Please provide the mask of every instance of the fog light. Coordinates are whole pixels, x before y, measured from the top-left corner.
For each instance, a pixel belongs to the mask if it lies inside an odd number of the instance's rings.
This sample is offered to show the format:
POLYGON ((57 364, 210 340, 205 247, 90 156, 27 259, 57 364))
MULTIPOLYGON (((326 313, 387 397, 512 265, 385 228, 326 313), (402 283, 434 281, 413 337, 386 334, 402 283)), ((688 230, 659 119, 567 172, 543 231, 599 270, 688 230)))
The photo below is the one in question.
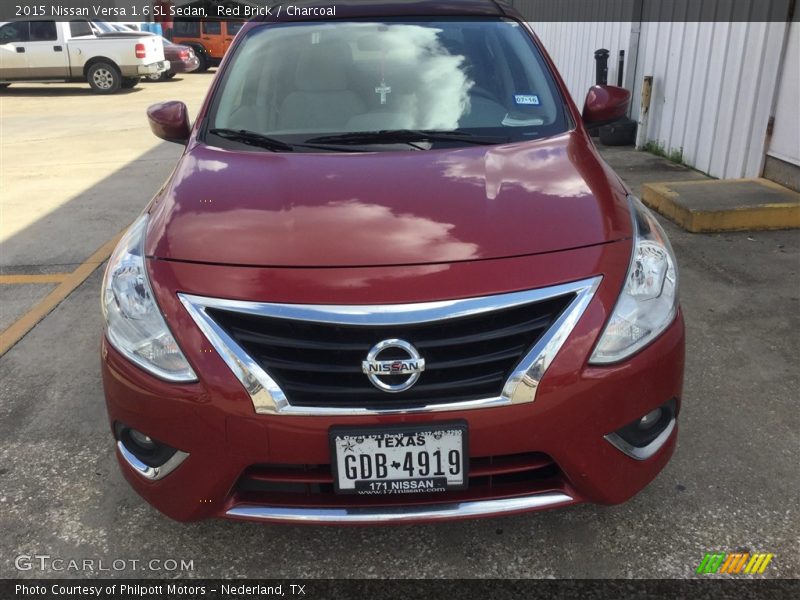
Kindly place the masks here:
POLYGON ((139 446, 146 450, 151 450, 156 447, 156 443, 148 436, 136 430, 131 429, 129 434, 133 442, 139 446))
POLYGON ((652 411, 640 419, 638 425, 640 429, 645 430, 651 429, 653 427, 660 421, 663 412, 661 408, 659 408, 653 411, 652 411))
POLYGON ((620 429, 605 436, 607 441, 626 454, 638 460, 645 460, 655 454, 666 442, 674 429, 677 403, 674 398, 661 406, 651 411, 620 429))
POLYGON ((140 431, 134 429, 118 421, 115 425, 115 430, 118 441, 124 446, 127 451, 144 464, 150 467, 161 467, 170 460, 177 451, 175 448, 154 439, 140 431))

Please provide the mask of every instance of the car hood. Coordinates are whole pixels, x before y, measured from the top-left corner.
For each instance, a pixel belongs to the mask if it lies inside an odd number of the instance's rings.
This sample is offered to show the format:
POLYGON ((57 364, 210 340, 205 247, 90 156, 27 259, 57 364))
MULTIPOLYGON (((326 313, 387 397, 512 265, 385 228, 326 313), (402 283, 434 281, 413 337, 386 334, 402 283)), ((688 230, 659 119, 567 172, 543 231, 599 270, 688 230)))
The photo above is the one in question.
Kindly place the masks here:
POLYGON ((391 266, 481 260, 553 252, 605 243, 631 236, 625 189, 582 134, 574 132, 552 138, 524 143, 428 151, 302 154, 230 151, 197 144, 184 154, 170 181, 154 201, 146 248, 147 256, 163 259, 233 265, 291 267, 391 266))

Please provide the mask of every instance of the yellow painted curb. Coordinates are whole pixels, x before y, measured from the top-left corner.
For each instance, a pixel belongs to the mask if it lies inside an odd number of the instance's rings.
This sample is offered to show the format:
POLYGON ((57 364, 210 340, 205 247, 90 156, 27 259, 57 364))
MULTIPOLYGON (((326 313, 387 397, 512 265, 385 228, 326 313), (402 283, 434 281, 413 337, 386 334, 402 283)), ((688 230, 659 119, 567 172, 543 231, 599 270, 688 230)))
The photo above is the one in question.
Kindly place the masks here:
POLYGON ((733 206, 729 209, 709 211, 695 210, 683 205, 678 200, 681 196, 672 186, 686 186, 690 185, 707 186, 740 182, 755 183, 781 191, 788 191, 777 183, 761 179, 746 179, 744 180, 712 180, 692 182, 672 182, 643 184, 642 189, 642 201, 648 206, 673 221, 686 230, 693 233, 735 231, 746 231, 792 229, 800 228, 800 202, 772 203, 747 206, 733 206))

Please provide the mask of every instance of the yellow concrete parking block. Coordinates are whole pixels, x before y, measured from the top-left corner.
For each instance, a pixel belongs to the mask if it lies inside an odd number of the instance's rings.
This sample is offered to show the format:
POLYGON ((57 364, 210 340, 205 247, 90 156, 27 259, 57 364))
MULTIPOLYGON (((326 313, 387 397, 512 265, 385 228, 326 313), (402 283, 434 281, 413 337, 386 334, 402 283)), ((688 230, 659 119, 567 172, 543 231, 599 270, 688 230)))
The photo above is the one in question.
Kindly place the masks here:
POLYGON ((688 231, 698 233, 707 232, 771 230, 800 228, 800 194, 765 179, 743 179, 739 180, 710 180, 681 182, 651 183, 642 185, 642 202, 673 221, 688 231))

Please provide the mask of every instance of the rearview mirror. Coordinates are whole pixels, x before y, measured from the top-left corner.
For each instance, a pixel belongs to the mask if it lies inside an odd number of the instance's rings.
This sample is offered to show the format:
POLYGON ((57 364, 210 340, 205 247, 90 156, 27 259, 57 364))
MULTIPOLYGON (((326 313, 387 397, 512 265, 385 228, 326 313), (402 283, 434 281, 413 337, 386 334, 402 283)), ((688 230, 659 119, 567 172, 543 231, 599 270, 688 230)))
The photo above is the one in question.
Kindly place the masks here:
POLYGON ((631 92, 626 89, 614 86, 602 85, 592 86, 587 95, 583 111, 583 120, 586 125, 596 127, 614 122, 626 117, 631 104, 631 92))
POLYGON ((167 141, 186 145, 190 137, 191 129, 186 105, 179 101, 167 101, 150 106, 147 110, 147 114, 151 130, 158 137, 167 141))

